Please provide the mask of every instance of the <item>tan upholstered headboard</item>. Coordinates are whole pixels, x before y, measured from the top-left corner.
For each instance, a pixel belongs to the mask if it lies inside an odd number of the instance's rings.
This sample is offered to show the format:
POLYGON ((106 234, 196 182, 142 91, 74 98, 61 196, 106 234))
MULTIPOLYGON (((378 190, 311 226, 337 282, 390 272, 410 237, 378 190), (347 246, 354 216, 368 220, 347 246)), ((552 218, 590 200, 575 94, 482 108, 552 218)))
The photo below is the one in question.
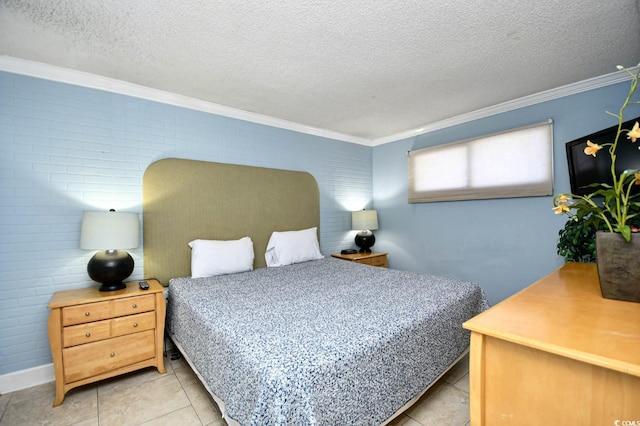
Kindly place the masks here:
POLYGON ((253 240, 255 253, 254 268, 266 266, 264 255, 271 232, 304 229, 319 225, 319 191, 316 181, 309 173, 218 163, 170 158, 157 161, 148 167, 143 178, 143 215, 144 271, 145 277, 158 279, 165 285, 173 277, 190 276, 190 249, 187 244, 194 239, 234 240, 248 235, 253 240))

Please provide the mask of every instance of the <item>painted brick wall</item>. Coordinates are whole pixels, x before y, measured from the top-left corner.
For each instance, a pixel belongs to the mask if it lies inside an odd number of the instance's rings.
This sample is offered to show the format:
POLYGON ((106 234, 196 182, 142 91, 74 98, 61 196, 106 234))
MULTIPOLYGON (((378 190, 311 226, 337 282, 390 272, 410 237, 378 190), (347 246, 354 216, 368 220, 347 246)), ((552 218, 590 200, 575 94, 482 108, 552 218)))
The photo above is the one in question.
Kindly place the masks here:
MULTIPOLYGON (((141 212, 142 176, 148 164, 163 158, 174 157, 306 171, 311 173, 318 181, 321 197, 321 250, 325 255, 352 245, 353 234, 350 230, 350 210, 372 206, 372 149, 364 146, 298 133, 121 95, 8 73, 0 73, 0 375, 41 365, 51 362, 47 333, 48 301, 54 291, 94 285, 86 274, 86 264, 93 253, 78 249, 82 211, 110 209, 141 212)), ((137 264, 131 279, 143 278, 142 249, 129 250, 137 264)))

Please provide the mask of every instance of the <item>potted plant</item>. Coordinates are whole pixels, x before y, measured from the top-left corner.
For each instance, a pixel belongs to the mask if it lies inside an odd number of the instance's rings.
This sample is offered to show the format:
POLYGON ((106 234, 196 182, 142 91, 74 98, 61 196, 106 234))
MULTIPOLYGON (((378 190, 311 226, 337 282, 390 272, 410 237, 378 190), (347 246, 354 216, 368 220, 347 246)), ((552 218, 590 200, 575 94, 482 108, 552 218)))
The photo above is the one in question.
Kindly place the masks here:
POLYGON ((576 218, 569 219, 558 233, 557 254, 563 257, 566 263, 567 262, 596 263, 596 246, 595 239, 597 230, 593 223, 591 214, 582 219, 576 218))
MULTIPOLYGON (((607 231, 601 220, 597 220, 596 216, 590 214, 584 218, 575 217, 568 220, 563 227, 558 233, 557 254, 563 257, 566 262, 595 263, 597 259, 596 246, 596 231, 607 231)), ((640 214, 631 219, 632 224, 631 230, 640 228, 640 214)))
POLYGON ((612 142, 599 145, 587 140, 585 155, 596 157, 600 150, 607 148, 611 158, 610 168, 613 184, 595 183, 589 186, 594 190, 586 195, 558 194, 553 198, 553 208, 556 214, 565 214, 578 224, 588 226, 596 235, 596 248, 598 271, 603 297, 607 298, 640 302, 640 234, 635 223, 640 211, 639 195, 632 192, 636 185, 640 185, 640 170, 624 170, 619 175, 616 171, 616 157, 618 145, 624 143, 636 143, 640 136, 640 125, 637 121, 631 129, 623 129, 624 112, 628 105, 639 103, 633 100, 640 74, 640 69, 634 73, 619 65, 618 69, 627 72, 631 77, 631 84, 629 92, 618 113, 606 112, 618 119, 618 126, 615 138, 612 142))

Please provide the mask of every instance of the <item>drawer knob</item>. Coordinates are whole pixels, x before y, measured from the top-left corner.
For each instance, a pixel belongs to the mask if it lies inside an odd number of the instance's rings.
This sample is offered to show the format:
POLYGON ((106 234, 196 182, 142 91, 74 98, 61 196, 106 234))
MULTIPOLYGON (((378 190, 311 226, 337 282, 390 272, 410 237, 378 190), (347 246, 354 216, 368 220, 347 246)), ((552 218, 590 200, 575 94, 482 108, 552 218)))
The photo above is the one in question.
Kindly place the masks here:
POLYGON ((113 352, 111 352, 110 355, 110 357, 115 357, 115 353, 113 352))
POLYGON ((90 332, 86 332, 85 335, 86 337, 90 337, 91 335, 91 333, 90 332))
POLYGON ((88 310, 86 313, 85 311, 85 316, 88 316, 86 317, 90 316, 90 312, 88 310))
POLYGON ((134 323, 133 326, 134 328, 138 327, 138 323, 134 323))
POLYGON ((137 304, 135 302, 133 305, 132 303, 132 308, 135 308, 133 309, 137 308, 137 304))

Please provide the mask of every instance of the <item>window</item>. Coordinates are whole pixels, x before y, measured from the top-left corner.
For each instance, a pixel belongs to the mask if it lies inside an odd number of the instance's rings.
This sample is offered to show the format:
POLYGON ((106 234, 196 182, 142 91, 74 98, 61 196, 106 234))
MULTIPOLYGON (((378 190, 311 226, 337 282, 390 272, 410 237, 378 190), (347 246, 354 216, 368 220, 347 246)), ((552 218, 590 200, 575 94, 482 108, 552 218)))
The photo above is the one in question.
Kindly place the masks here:
POLYGON ((415 151, 409 153, 409 203, 460 200, 536 196, 551 195, 553 191, 553 167, 552 154, 553 150, 552 121, 477 138, 415 151))

